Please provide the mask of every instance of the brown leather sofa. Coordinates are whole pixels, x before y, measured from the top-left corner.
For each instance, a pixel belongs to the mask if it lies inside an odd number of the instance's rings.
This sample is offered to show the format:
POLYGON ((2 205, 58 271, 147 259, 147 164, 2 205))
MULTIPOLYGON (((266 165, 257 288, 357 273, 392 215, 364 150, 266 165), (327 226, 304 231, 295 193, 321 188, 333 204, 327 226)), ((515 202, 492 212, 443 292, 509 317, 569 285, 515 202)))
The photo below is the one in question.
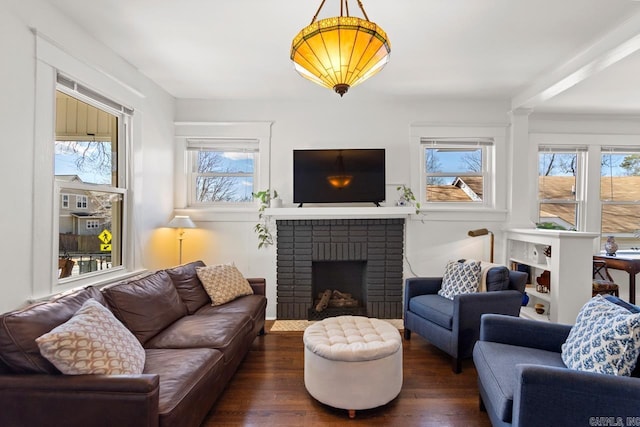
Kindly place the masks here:
POLYGON ((248 279, 255 294, 241 297, 220 306, 211 306, 211 301, 198 279, 195 268, 204 264, 199 261, 157 272, 139 279, 122 282, 100 289, 92 287, 0 315, 0 426, 136 426, 199 426, 239 366, 257 335, 264 333, 266 303, 264 279, 248 279), (35 339, 71 318, 88 298, 95 299, 110 309, 114 314, 139 340, 145 349, 146 357, 144 372, 140 375, 62 375, 50 362, 40 355, 35 339))

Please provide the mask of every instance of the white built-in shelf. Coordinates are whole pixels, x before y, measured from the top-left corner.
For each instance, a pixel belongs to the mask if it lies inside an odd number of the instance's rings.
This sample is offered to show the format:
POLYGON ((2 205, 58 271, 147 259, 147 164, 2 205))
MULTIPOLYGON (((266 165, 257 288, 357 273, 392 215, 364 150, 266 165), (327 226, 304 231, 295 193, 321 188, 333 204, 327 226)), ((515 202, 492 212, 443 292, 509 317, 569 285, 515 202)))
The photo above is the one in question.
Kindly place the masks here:
POLYGON ((599 233, 556 230, 526 229, 510 229, 505 232, 506 239, 507 265, 514 263, 529 265, 533 283, 525 290, 530 297, 528 306, 521 309, 521 316, 529 318, 568 324, 573 324, 580 309, 591 297, 592 279, 592 258, 595 239, 599 239, 599 233), (550 293, 541 293, 535 290, 536 280, 545 270, 549 272, 550 293), (543 251, 546 246, 551 246, 551 256, 548 265, 544 258, 543 251), (534 307, 537 302, 545 305, 545 313, 541 315, 536 313, 534 307))
POLYGON ((264 212, 265 215, 278 220, 311 219, 366 219, 389 218, 406 218, 415 213, 415 207, 374 207, 306 207, 283 208, 267 208, 264 212))
POLYGON ((548 312, 546 311, 542 314, 538 314, 533 307, 525 306, 527 307, 521 307, 520 313, 520 317, 535 320, 541 321, 550 322, 550 318, 548 312))

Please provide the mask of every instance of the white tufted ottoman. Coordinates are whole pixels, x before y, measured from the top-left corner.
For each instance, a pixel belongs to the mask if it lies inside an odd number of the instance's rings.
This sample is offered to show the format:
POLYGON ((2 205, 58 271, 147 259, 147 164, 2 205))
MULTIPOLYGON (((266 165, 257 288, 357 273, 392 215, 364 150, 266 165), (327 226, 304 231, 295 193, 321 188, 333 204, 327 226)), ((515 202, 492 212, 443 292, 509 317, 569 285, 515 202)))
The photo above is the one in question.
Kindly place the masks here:
POLYGON ((333 407, 349 410, 349 416, 353 419, 356 410, 369 409, 386 404, 395 398, 401 390, 403 378, 402 365, 402 342, 398 329, 387 322, 379 319, 356 316, 338 316, 324 319, 306 328, 303 337, 305 348, 305 362, 304 373, 305 387, 314 398, 323 403, 333 407))

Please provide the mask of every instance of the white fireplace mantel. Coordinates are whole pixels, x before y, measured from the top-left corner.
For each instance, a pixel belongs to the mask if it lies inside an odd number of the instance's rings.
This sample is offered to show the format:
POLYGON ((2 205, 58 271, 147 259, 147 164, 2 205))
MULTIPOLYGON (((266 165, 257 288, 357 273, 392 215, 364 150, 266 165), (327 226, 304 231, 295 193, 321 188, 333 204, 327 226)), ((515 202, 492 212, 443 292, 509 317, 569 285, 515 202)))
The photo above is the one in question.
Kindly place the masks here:
POLYGON ((406 218, 415 213, 415 207, 394 207, 311 207, 277 208, 266 208, 263 214, 277 220, 294 220, 298 219, 302 220, 313 219, 368 219, 391 218, 406 218))

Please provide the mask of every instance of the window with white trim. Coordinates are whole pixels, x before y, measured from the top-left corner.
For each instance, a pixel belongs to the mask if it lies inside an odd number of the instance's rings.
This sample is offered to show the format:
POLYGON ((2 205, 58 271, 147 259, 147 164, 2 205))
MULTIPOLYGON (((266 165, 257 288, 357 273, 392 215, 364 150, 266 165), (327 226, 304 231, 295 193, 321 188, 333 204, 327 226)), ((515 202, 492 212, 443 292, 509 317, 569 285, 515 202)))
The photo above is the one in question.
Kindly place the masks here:
POLYGON ((640 149, 633 147, 606 147, 601 148, 601 171, 600 190, 601 212, 601 234, 602 244, 608 236, 614 236, 620 247, 638 249, 638 238, 640 226, 640 149))
POLYGON ((57 191, 60 195, 61 208, 65 208, 65 195, 68 209, 64 214, 58 209, 57 223, 59 231, 55 239, 58 276, 62 284, 88 273, 97 274, 107 274, 111 269, 124 266, 127 237, 125 224, 127 196, 126 152, 128 144, 130 124, 133 111, 90 89, 58 73, 55 110, 54 177, 57 191), (68 206, 69 194, 75 195, 75 205, 68 206), (88 215, 101 219, 87 219, 88 215), (103 266, 97 271, 95 265, 103 266))
POLYGON ((583 204, 582 187, 587 148, 580 146, 571 147, 553 146, 539 146, 538 151, 538 221, 548 228, 573 229, 580 229, 583 204))
POLYGON ((79 209, 87 209, 88 205, 88 197, 85 195, 76 195, 76 208, 79 209))
POLYGON ((493 167, 491 162, 494 146, 492 138, 449 138, 431 139, 421 138, 423 201, 428 204, 435 204, 452 203, 457 205, 490 206, 492 199, 490 193, 492 187, 493 173, 493 167))
POLYGON ((259 141, 251 139, 226 139, 208 138, 206 139, 187 139, 186 148, 188 153, 189 171, 189 205, 196 205, 214 204, 219 205, 237 205, 248 204, 253 201, 252 193, 256 191, 255 185, 257 181, 259 141))
POLYGON ((70 200, 70 198, 69 194, 61 194, 61 208, 65 209, 69 209, 70 205, 69 198, 70 200))

